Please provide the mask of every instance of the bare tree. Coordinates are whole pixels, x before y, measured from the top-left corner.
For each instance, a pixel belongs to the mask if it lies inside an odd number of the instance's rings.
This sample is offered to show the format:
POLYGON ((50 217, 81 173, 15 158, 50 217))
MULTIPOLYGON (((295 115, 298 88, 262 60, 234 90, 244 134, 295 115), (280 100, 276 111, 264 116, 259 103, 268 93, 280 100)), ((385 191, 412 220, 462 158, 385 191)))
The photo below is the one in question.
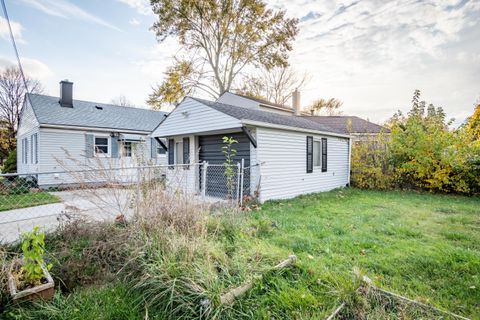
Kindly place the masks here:
POLYGON ((332 98, 328 99, 321 98, 321 99, 316 100, 308 107, 308 111, 313 115, 322 115, 331 116, 340 115, 343 113, 340 109, 343 104, 344 103, 340 100, 336 98, 332 98))
MULTIPOLYGON (((9 67, 0 73, 0 122, 8 132, 8 139, 14 141, 20 118, 21 111, 27 91, 24 84, 20 70, 14 67, 9 67)), ((40 93, 44 91, 39 81, 26 77, 26 83, 28 88, 28 92, 33 93, 40 93)), ((9 147, 13 149, 14 144, 9 147)))
POLYGON ((110 103, 114 105, 122 106, 127 107, 134 107, 134 105, 131 101, 127 99, 127 97, 123 95, 119 95, 111 100, 110 103))
POLYGON ((270 70, 263 68, 257 76, 250 76, 246 78, 242 87, 237 90, 237 93, 257 98, 261 98, 274 103, 282 105, 288 105, 292 94, 295 89, 301 90, 308 81, 310 77, 306 74, 301 75, 291 68, 289 67, 277 67, 270 70))

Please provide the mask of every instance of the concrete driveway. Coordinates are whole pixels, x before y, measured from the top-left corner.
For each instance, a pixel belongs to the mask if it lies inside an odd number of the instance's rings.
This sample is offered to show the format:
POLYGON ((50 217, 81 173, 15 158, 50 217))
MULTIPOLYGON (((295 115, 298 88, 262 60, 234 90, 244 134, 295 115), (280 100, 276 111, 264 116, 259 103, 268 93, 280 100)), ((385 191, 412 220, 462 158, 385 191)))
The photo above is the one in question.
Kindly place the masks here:
POLYGON ((133 193, 132 189, 104 189, 79 190, 71 191, 51 192, 51 194, 58 196, 63 202, 5 211, 0 211, 0 242, 5 243, 10 243, 18 240, 21 234, 26 231, 30 231, 36 225, 42 228, 46 231, 54 230, 60 224, 62 220, 75 216, 80 216, 84 219, 98 221, 111 221, 120 214, 130 216, 134 213, 132 209, 133 193))

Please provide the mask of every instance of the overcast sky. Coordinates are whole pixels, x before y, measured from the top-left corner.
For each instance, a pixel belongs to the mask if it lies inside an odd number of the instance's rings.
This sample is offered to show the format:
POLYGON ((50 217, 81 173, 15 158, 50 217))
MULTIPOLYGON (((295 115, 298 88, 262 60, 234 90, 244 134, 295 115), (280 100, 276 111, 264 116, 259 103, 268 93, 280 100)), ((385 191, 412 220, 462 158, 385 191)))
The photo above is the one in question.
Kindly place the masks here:
MULTIPOLYGON (((302 92, 302 104, 306 105, 316 98, 336 97, 344 101, 343 113, 361 116, 377 122, 384 121, 399 109, 407 112, 414 89, 420 89, 424 99, 444 108, 449 116, 457 119, 457 125, 473 112, 473 104, 480 96, 480 0, 370 1, 270 0, 269 6, 286 10, 289 16, 300 18, 300 32, 291 55, 291 64, 296 69, 310 74, 311 80, 302 92)), ((162 80, 164 71, 177 47, 173 39, 159 45, 149 28, 155 20, 146 0, 6 0, 24 67, 30 75, 41 80, 48 94, 58 95, 58 81, 66 78, 74 82, 74 98, 79 99, 106 102, 119 95, 124 95, 136 105, 143 106, 152 86, 162 80)), ((0 69, 14 62, 14 55, 8 37, 5 21, 0 18, 0 69)))

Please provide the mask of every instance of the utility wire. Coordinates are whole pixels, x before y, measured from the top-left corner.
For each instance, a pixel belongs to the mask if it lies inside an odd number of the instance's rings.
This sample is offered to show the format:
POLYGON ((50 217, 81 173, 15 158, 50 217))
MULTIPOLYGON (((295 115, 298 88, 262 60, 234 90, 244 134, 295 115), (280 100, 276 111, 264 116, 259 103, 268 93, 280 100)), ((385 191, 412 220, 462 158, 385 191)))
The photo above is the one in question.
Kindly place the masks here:
POLYGON ((18 50, 16 44, 8 14, 5 2, 5 0, 1 0, 4 16, 7 22, 9 30, 11 40, 14 51, 16 56, 19 69, 25 89, 27 93, 27 98, 31 104, 29 93, 29 90, 25 76, 21 62, 18 50))

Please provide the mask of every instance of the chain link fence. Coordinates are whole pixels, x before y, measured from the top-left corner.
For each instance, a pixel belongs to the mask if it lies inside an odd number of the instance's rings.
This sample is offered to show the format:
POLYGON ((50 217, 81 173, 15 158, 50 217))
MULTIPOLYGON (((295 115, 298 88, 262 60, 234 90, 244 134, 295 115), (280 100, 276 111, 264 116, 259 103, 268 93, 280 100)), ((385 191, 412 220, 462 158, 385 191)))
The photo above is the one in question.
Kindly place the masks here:
POLYGON ((0 174, 0 242, 12 242, 18 240, 20 233, 31 230, 36 224, 46 231, 54 230, 63 221, 77 217, 89 220, 113 221, 120 216, 130 219, 139 209, 139 201, 147 190, 158 189, 191 197, 200 202, 216 202, 221 201, 233 205, 241 203, 244 196, 250 195, 252 188, 250 176, 252 171, 250 167, 244 168, 239 164, 228 168, 224 165, 201 163, 185 165, 165 165, 117 168, 107 168, 19 174, 0 174))

